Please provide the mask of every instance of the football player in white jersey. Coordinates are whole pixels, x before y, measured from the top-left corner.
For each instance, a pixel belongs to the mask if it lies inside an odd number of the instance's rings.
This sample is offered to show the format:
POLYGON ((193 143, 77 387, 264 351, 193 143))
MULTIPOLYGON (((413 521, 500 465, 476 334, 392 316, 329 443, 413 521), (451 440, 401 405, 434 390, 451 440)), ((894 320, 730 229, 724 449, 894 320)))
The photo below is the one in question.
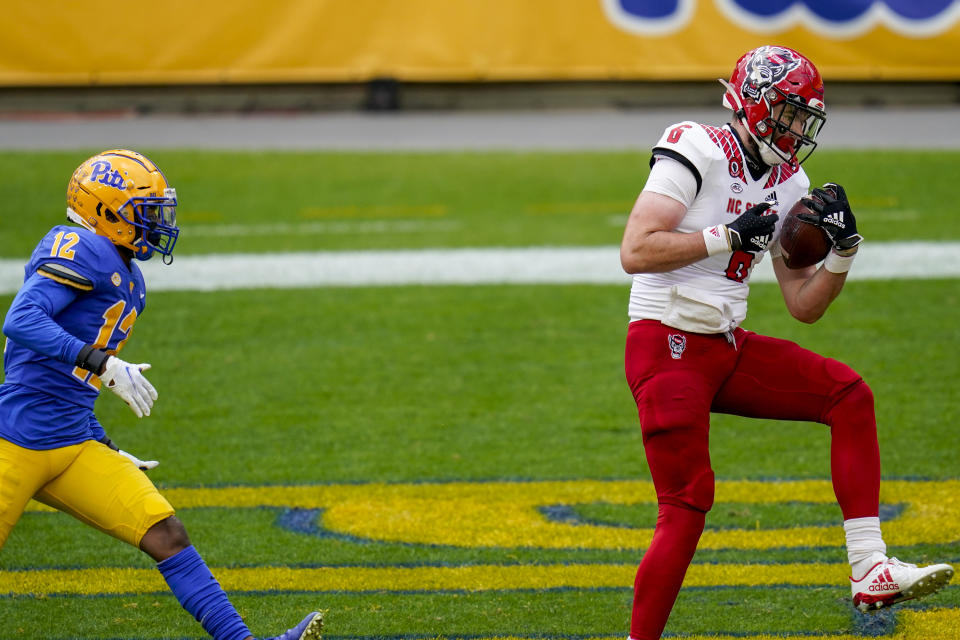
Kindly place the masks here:
POLYGON ((759 418, 820 422, 831 427, 831 478, 844 520, 854 605, 864 612, 933 593, 949 582, 954 570, 945 563, 922 568, 887 557, 879 520, 880 460, 872 392, 859 375, 848 366, 785 341, 741 329, 747 310, 748 281, 753 267, 768 254, 789 313, 807 324, 817 321, 840 292, 862 239, 842 186, 830 184, 814 191, 812 222, 825 229, 833 245, 821 266, 787 269, 778 249, 779 215, 808 193, 810 183, 800 164, 812 152, 826 116, 822 78, 813 64, 798 52, 782 46, 763 46, 746 53, 737 63, 722 100, 734 117, 722 128, 687 121, 668 126, 653 150, 650 175, 628 218, 621 247, 621 264, 633 277, 625 360, 626 375, 637 404, 645 450, 660 505, 655 533, 636 574, 630 638, 634 640, 660 639, 714 500, 714 479, 708 448, 710 411, 759 418))

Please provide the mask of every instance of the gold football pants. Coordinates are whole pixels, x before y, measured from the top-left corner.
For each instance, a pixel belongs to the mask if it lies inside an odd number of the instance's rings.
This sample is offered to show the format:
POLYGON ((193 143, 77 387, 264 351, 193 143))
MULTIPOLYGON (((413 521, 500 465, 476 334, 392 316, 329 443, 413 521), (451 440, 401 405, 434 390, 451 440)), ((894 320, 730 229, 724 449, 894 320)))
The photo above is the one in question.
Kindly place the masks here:
POLYGON ((31 498, 64 512, 97 529, 137 547, 144 534, 156 523, 174 514, 174 509, 142 471, 129 460, 101 443, 91 440, 75 445, 48 450, 30 450, 0 438, 0 550, 31 498))

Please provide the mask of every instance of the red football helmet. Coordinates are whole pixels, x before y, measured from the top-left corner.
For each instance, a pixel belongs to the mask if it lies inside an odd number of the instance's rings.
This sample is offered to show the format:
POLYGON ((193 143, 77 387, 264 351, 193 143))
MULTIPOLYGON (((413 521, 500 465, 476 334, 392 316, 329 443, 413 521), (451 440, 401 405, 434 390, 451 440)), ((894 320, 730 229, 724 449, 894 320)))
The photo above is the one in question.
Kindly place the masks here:
POLYGON ((749 51, 738 60, 729 82, 721 81, 727 89, 722 104, 732 110, 758 145, 763 161, 772 166, 795 160, 801 164, 816 148, 816 137, 825 121, 824 86, 819 72, 811 61, 796 51, 786 47, 768 45, 749 51), (794 129, 794 123, 798 118, 801 126, 794 129), (792 130, 794 135, 783 135, 792 130))

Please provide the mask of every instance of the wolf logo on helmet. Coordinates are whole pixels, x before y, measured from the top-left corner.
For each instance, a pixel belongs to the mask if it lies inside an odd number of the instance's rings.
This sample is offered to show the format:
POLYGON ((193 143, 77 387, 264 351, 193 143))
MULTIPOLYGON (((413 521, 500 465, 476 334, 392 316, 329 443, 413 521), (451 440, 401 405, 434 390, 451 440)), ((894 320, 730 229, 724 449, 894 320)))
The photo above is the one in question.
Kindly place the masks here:
POLYGON ((175 213, 177 198, 175 189, 169 186, 164 175, 154 163, 140 153, 123 149, 107 150, 90 158, 79 166, 69 181, 67 192, 67 218, 127 249, 139 260, 147 260, 156 252, 162 254, 166 263, 172 261, 172 252, 179 234, 175 213))
POLYGON ((791 51, 777 47, 762 47, 756 50, 746 63, 747 74, 741 86, 741 94, 760 102, 762 92, 769 87, 782 81, 791 71, 799 66, 800 62, 793 56, 791 51))
POLYGON ((723 105, 732 109, 759 147, 761 158, 766 165, 773 166, 785 163, 802 163, 816 148, 816 138, 826 119, 823 82, 818 71, 811 61, 792 49, 780 46, 763 46, 746 53, 738 61, 729 81, 719 80, 727 88, 723 98, 723 105))

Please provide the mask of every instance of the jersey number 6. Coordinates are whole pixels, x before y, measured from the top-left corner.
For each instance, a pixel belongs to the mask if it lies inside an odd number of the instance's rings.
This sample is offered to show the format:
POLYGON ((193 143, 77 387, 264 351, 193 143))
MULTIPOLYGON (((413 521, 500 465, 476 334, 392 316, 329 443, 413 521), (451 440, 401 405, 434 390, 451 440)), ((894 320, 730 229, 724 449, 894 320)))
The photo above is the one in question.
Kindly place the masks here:
POLYGON ((685 129, 691 128, 692 125, 683 124, 678 126, 671 130, 667 137, 667 142, 673 144, 678 142, 685 129))
POLYGON ((735 251, 732 254, 725 272, 726 277, 731 280, 738 282, 743 282, 749 274, 753 260, 755 259, 755 255, 751 253, 743 251, 735 251))

